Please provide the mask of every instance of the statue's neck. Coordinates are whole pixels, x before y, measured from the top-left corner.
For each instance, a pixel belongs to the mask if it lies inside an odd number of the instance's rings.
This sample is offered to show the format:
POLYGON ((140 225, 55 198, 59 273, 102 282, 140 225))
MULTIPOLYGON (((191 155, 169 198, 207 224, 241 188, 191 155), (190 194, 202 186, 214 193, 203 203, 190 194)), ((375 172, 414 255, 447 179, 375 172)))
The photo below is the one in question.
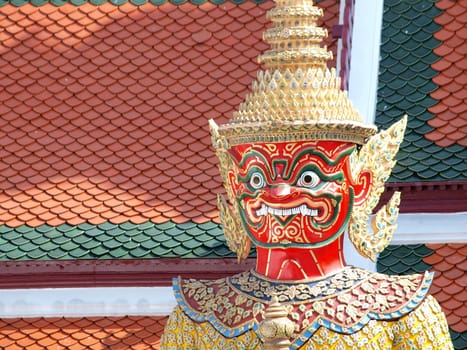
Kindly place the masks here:
POLYGON ((310 249, 292 248, 268 248, 256 247, 257 253, 256 271, 261 274, 271 279, 284 280, 295 280, 310 279, 328 276, 336 273, 342 270, 346 265, 343 254, 343 234, 338 239, 323 247, 310 249))

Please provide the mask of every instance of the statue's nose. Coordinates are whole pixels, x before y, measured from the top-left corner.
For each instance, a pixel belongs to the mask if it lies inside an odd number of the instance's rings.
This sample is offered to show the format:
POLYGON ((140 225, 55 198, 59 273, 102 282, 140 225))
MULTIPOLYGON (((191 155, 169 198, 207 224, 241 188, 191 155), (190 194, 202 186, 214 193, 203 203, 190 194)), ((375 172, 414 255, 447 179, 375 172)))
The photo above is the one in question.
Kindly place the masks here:
POLYGON ((271 187, 270 192, 273 195, 277 197, 289 195, 291 192, 291 188, 289 185, 285 184, 280 184, 273 187, 271 187))

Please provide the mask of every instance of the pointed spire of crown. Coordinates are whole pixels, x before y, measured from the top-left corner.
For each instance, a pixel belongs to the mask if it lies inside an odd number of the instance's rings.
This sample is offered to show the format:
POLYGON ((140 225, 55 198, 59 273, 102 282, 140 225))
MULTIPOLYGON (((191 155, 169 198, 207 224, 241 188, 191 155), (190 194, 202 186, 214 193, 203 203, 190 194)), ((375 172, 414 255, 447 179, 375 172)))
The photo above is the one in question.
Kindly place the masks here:
POLYGON ((267 17, 274 25, 263 33, 263 39, 270 44, 271 49, 258 57, 259 63, 264 63, 267 68, 271 70, 278 70, 283 72, 287 69, 292 71, 298 68, 304 71, 309 68, 318 67, 324 69, 328 60, 332 60, 332 52, 328 51, 326 47, 321 47, 321 43, 328 35, 327 30, 318 26, 317 22, 323 15, 323 10, 313 5, 311 0, 292 1, 290 0, 276 0, 276 7, 271 10, 267 13, 267 17))
POLYGON ((341 83, 335 69, 327 69, 327 61, 332 59, 332 53, 320 45, 327 36, 327 31, 316 24, 323 15, 323 10, 313 5, 313 0, 276 0, 276 6, 266 14, 274 25, 263 33, 263 39, 270 44, 270 49, 258 57, 259 62, 264 64, 267 70, 258 72, 257 79, 252 85, 252 91, 234 114, 229 123, 220 126, 213 132, 217 146, 221 143, 227 149, 234 145, 255 142, 278 141, 320 140, 339 140, 362 144, 377 131, 375 125, 365 125, 361 116, 348 99, 347 92, 341 89, 341 83))

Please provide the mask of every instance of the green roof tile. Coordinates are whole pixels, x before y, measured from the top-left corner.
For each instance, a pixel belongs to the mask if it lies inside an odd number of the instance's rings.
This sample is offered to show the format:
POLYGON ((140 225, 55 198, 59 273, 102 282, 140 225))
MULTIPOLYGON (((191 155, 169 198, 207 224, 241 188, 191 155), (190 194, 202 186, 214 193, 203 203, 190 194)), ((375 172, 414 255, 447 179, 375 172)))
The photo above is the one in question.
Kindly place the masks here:
MULTIPOLYGON (((4 253, 8 253, 9 252, 17 249, 17 246, 9 243, 2 243, 4 244, 0 245, 0 252, 4 253)), ((3 255, 6 256, 6 254, 3 255)))
POLYGON ((0 233, 0 250, 2 246, 9 243, 8 242, 7 240, 2 238, 1 235, 0 233))
POLYGON ((417 244, 413 245, 389 245, 379 256, 377 262, 377 271, 381 273, 402 275, 414 273, 420 273, 428 270, 431 266, 423 262, 423 258, 432 254, 433 251, 422 244, 417 244))
POLYGON ((115 259, 127 257, 128 255, 128 251, 125 249, 121 247, 120 248, 114 249, 112 249, 109 253, 112 259, 113 258, 117 258, 115 259))
MULTIPOLYGON (((24 233, 23 236, 26 239, 30 241, 39 238, 43 236, 38 232, 34 230, 31 230, 31 231, 24 233)), ((1 241, 0 243, 1 245, 1 241)))
POLYGON ((180 245, 175 247, 172 250, 173 254, 180 255, 178 256, 182 256, 186 253, 187 249, 183 246, 180 245))
POLYGON ((60 246, 53 242, 49 240, 50 241, 44 242, 44 243, 40 245, 40 248, 47 252, 57 249, 60 246))
MULTIPOLYGON (((154 256, 161 257, 173 257, 173 251, 170 249, 165 248, 161 246, 154 247, 156 248, 151 249, 151 251, 154 256)), ((185 257, 182 255, 178 256, 181 257, 185 257)), ((191 256, 189 257, 194 257, 192 256, 191 256)))
POLYGON ((68 230, 64 232, 65 236, 69 238, 73 238, 78 237, 82 235, 82 230, 81 230, 76 227, 75 227, 70 230, 68 230))
POLYGON ((442 12, 435 6, 434 1, 416 0, 384 0, 380 61, 380 69, 378 87, 378 99, 376 115, 376 124, 385 129, 401 118, 404 114, 408 114, 409 120, 404 142, 399 153, 396 158, 398 161, 392 173, 390 182, 442 181, 459 180, 467 180, 467 149, 456 144, 449 147, 440 147, 428 140, 423 136, 433 130, 426 122, 436 117, 427 109, 439 102, 430 97, 430 93, 434 91, 439 87, 431 80, 439 73, 430 67, 440 59, 432 50, 441 44, 433 35, 441 27, 432 20, 442 12), (448 166, 453 164, 457 167, 448 166))
POLYGON ((123 243, 127 242, 131 240, 131 237, 127 236, 124 232, 123 234, 117 237, 115 237, 119 242, 123 243))
MULTIPOLYGON (((46 224, 39 226, 34 229, 37 231, 43 233, 44 233, 55 229, 53 227, 46 224)), ((5 226, 3 227, 7 227, 9 226, 5 226)))
POLYGON ((98 241, 92 240, 87 242, 86 242, 82 244, 82 248, 83 247, 86 249, 93 249, 101 245, 102 243, 98 241))
POLYGON ((160 235, 153 237, 153 241, 154 240, 157 242, 161 243, 163 242, 172 240, 171 236, 169 236, 164 232, 163 231, 160 235))
POLYGON ((162 232, 162 231, 153 226, 152 228, 146 229, 144 231, 145 234, 152 237, 160 235, 162 232))
POLYGON ((168 222, 161 224, 150 222, 135 224, 128 222, 120 224, 107 223, 99 225, 82 224, 75 227, 64 225, 53 227, 45 225, 34 228, 21 226, 13 228, 0 224, 0 261, 19 260, 33 260, 38 259, 45 260, 68 259, 111 259, 177 257, 185 258, 208 257, 236 257, 227 248, 220 225, 214 222, 209 222, 201 224, 190 222, 179 224, 168 222))
POLYGON ((461 333, 453 331, 454 330, 450 329, 450 333, 452 341, 453 341, 454 349, 459 350, 463 350, 467 349, 467 331, 461 332, 461 333))
POLYGON ((151 239, 151 237, 147 235, 146 235, 144 231, 141 232, 141 233, 132 237, 132 241, 139 243, 142 243, 146 241, 151 239))
POLYGON ((126 230, 124 231, 126 236, 131 237, 135 236, 140 234, 141 230, 140 231, 137 227, 133 226, 133 229, 126 230))
POLYGON ((27 253, 28 257, 33 260, 37 260, 41 259, 47 255, 47 252, 39 248, 37 248, 34 250, 27 253))
POLYGON ((16 249, 12 251, 11 251, 6 254, 6 257, 11 260, 17 260, 22 258, 26 256, 26 252, 24 252, 16 249))
POLYGON ((101 257, 109 252, 109 249, 107 249, 101 245, 99 245, 91 250, 91 253, 97 258, 101 257))
POLYGON ((129 242, 124 243, 123 247, 126 248, 129 252, 130 255, 131 253, 131 251, 139 247, 140 245, 139 243, 131 241, 127 241, 129 242))
POLYGON ((79 247, 79 244, 77 244, 71 241, 70 241, 63 244, 60 247, 60 248, 68 252, 75 249, 79 247))
POLYGON ((20 233, 12 229, 9 230, 11 231, 7 231, 3 233, 2 234, 2 238, 9 241, 13 240, 19 237, 20 237, 20 233))
POLYGON ((31 242, 27 242, 27 243, 21 245, 21 250, 28 253, 37 249, 37 246, 31 242))
POLYGON ((80 229, 84 231, 88 231, 94 228, 96 226, 89 223, 85 222, 86 223, 83 223, 77 226, 80 229))
POLYGON ((25 225, 23 226, 17 228, 19 229, 15 230, 19 233, 24 234, 28 232, 30 232, 34 230, 33 228, 27 225, 25 225))
POLYGON ((18 237, 11 241, 14 245, 20 246, 24 245, 29 242, 28 240, 23 237, 19 236, 21 237, 18 237))
POLYGON ((114 239, 110 239, 110 240, 104 242, 103 245, 105 247, 112 250, 113 249, 117 248, 122 246, 123 243, 118 241, 119 240, 114 239))
POLYGON ((148 240, 142 243, 141 242, 141 247, 150 251, 160 245, 158 244, 160 243, 153 241, 155 240, 148 240))
POLYGON ((89 254, 89 250, 85 249, 81 247, 77 247, 77 248, 70 251, 69 254, 72 257, 78 259, 83 257, 89 254))
POLYGON ((69 242, 70 242, 70 238, 69 238, 65 236, 56 236, 53 238, 53 242, 58 245, 60 246, 65 244, 69 242))
POLYGON ((48 257, 53 260, 58 259, 67 259, 68 257, 67 253, 62 250, 59 248, 52 250, 47 253, 48 257))
POLYGON ((176 240, 170 239, 172 240, 167 240, 163 242, 161 242, 161 245, 164 247, 172 249, 181 245, 181 243, 176 240))
POLYGON ((192 239, 183 242, 182 245, 187 251, 192 251, 190 250, 194 249, 199 246, 200 242, 192 239))
POLYGON ((73 241, 81 245, 88 242, 92 240, 92 237, 90 237, 86 235, 81 232, 81 234, 79 236, 73 237, 73 241))
POLYGON ((193 254, 194 254, 199 257, 206 257, 211 255, 212 251, 212 250, 205 247, 198 247, 194 249, 193 250, 193 254))
POLYGON ((92 227, 86 230, 86 234, 87 236, 96 237, 102 234, 102 230, 100 228, 96 227, 92 227))
POLYGON ((137 247, 136 249, 132 249, 131 251, 131 255, 136 258, 142 258, 147 255, 150 254, 150 251, 141 247, 137 247))
POLYGON ((105 231, 102 231, 101 234, 98 235, 93 238, 101 242, 105 242, 113 238, 111 237, 113 236, 108 235, 105 231))

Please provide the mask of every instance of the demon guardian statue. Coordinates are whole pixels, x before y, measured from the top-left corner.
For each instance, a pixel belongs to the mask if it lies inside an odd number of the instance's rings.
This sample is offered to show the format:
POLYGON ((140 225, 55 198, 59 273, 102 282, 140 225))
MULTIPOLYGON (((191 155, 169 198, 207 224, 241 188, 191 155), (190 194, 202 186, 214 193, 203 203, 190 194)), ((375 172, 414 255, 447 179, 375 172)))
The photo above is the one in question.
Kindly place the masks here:
POLYGON ((257 253, 256 269, 219 280, 175 279, 174 290, 178 304, 169 319, 162 340, 161 349, 425 349, 453 349, 445 317, 436 301, 427 293, 433 276, 429 273, 405 276, 389 276, 346 265, 343 255, 343 234, 347 230, 351 241, 361 254, 373 260, 389 243, 395 227, 398 213, 399 194, 395 193, 391 200, 377 212, 370 228, 367 223, 395 163, 394 158, 402 141, 406 123, 405 117, 387 130, 377 133, 374 125, 365 125, 344 92, 334 69, 329 70, 326 63, 332 54, 319 45, 328 33, 316 24, 323 11, 309 0, 277 0, 276 7, 267 13, 273 25, 263 36, 272 48, 258 58, 267 70, 259 72, 251 92, 228 124, 217 126, 214 121, 210 122, 211 132, 228 198, 218 197, 221 221, 229 248, 235 252, 240 260, 246 258, 253 242, 257 253))

